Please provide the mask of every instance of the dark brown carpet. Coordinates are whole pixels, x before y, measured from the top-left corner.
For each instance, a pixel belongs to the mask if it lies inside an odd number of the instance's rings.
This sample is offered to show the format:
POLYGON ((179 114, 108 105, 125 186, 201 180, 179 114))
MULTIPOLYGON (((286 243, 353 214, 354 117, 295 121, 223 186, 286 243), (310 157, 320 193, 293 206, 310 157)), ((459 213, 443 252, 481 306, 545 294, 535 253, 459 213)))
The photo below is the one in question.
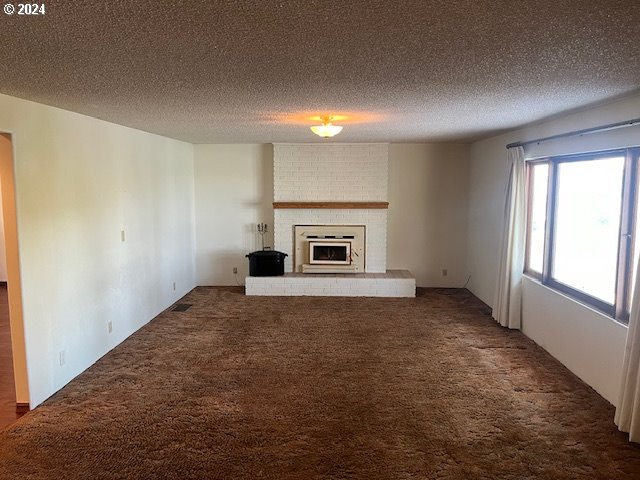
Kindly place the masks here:
POLYGON ((198 288, 180 301, 194 305, 188 311, 163 313, 37 409, 0 434, 0 478, 25 479, 569 479, 640 479, 640 447, 630 444, 612 423, 614 408, 523 335, 495 325, 483 304, 464 290, 421 290, 417 299, 325 298, 272 298, 246 297, 236 288, 198 288))

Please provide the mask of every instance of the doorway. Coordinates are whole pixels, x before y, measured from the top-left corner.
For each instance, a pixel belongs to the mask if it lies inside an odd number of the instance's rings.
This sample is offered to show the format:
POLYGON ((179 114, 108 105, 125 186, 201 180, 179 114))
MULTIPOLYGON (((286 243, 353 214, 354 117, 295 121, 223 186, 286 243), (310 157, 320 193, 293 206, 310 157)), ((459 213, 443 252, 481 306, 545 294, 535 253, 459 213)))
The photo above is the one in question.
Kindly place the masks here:
POLYGON ((7 281, 1 281, 0 284, 0 429, 5 426, 15 421, 21 415, 17 411, 12 349, 11 344, 11 339, 9 313, 7 289, 7 281))
POLYGON ((0 133, 0 266, 0 429, 13 422, 29 409, 24 328, 22 314, 22 301, 18 246, 13 147, 11 134, 0 133))

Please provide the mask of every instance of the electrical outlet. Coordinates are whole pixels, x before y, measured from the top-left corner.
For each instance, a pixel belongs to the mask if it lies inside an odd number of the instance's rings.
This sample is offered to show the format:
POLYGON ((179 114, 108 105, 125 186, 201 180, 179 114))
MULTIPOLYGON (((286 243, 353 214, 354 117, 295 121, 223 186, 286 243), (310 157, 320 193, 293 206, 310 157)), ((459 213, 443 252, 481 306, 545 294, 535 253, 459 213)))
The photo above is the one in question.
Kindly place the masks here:
POLYGON ((59 353, 59 362, 60 366, 64 366, 66 362, 66 357, 65 350, 61 350, 59 353))
POLYGON ((113 329, 112 321, 108 321, 108 333, 112 333, 113 329))
POLYGON ((173 282, 173 291, 177 290, 176 289, 176 284, 177 283, 173 282))
POLYGON ((125 230, 121 230, 121 242, 125 242, 125 230))
POLYGON ((238 273, 238 267, 233 267, 233 273, 236 274, 238 273))
POLYGON ((442 269, 442 276, 446 277, 448 274, 448 270, 446 269, 442 269))

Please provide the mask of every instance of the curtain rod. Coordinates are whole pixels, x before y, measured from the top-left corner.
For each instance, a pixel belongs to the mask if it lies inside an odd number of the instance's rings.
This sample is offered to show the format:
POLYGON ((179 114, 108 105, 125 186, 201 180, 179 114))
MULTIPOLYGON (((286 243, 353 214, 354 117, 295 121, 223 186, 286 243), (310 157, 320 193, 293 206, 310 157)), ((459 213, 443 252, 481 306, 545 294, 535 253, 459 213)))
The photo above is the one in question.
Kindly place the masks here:
POLYGON ((527 145, 549 141, 567 137, 579 136, 602 132, 622 128, 640 124, 640 118, 636 118, 634 119, 611 124, 574 131, 536 139, 528 141, 510 143, 505 147, 508 149, 521 146, 523 147, 527 145))

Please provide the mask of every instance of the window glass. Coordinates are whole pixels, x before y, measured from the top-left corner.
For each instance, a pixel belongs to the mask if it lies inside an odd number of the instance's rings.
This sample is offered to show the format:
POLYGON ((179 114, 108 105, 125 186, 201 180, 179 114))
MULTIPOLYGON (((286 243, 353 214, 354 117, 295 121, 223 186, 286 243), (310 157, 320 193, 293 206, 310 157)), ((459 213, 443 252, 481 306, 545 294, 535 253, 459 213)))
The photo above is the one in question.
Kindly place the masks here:
POLYGON ((624 156, 613 156, 594 160, 564 162, 558 163, 557 180, 557 189, 552 269, 552 277, 558 281, 613 305, 615 300, 616 275, 622 196, 622 185, 624 162, 624 156))
POLYGON ((540 163, 531 165, 530 176, 530 198, 531 204, 530 208, 529 231, 528 239, 529 244, 528 269, 542 274, 544 253, 545 232, 547 199, 548 177, 549 166, 548 163, 540 163))

